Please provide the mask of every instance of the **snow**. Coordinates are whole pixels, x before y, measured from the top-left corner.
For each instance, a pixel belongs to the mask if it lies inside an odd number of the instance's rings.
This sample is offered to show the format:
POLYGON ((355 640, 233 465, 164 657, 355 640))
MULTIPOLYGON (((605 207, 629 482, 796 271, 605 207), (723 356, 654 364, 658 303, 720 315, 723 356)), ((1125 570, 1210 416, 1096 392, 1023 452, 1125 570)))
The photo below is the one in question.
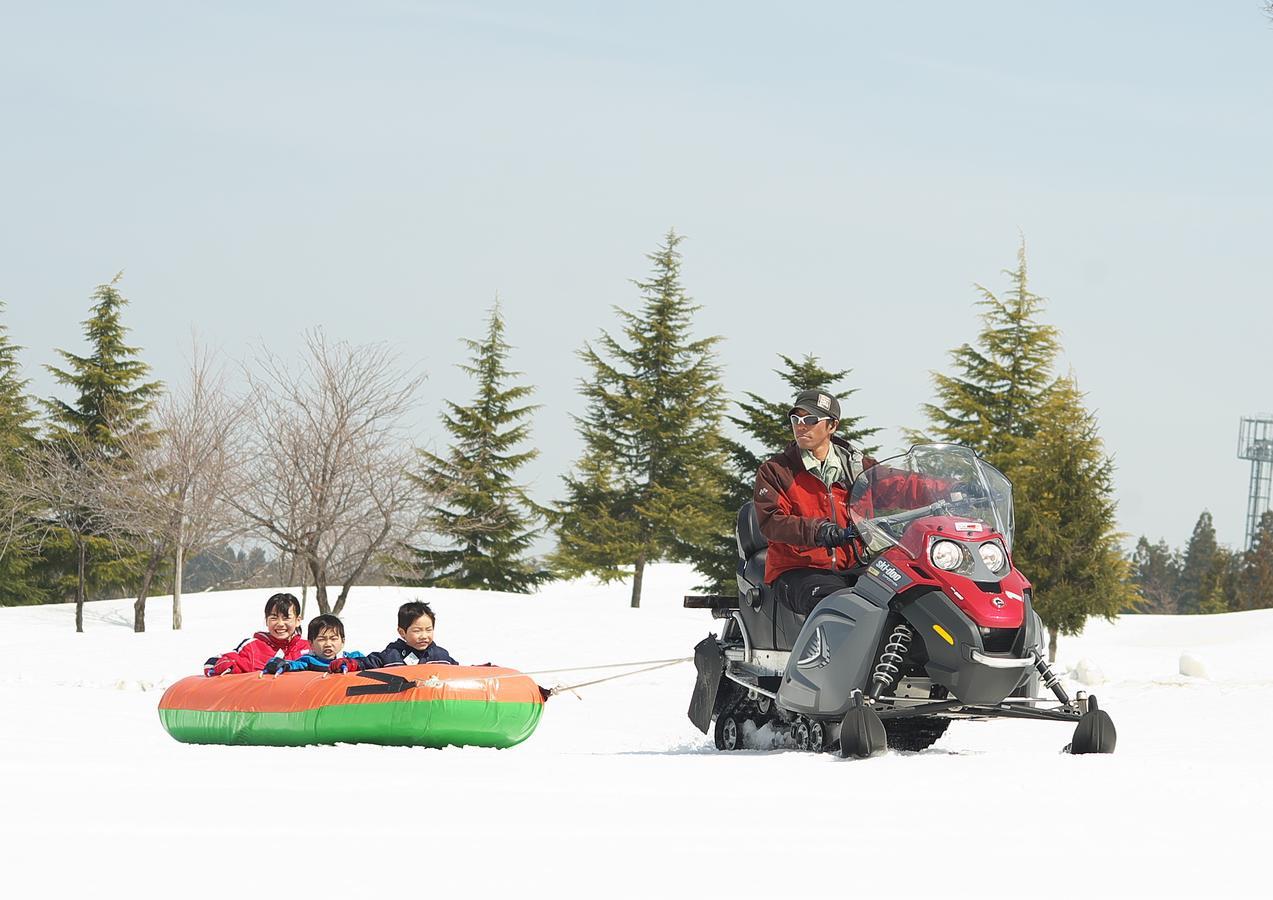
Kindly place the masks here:
POLYGON ((1181 654, 1179 661, 1179 672, 1181 675, 1198 678, 1208 678, 1207 665, 1200 657, 1193 653, 1187 651, 1181 654))
POLYGON ((1106 680, 1099 664, 1088 658, 1083 658, 1075 665, 1072 674, 1073 679, 1089 687, 1104 684, 1106 680))
MULTIPOLYGON (((1119 728, 1117 754, 1074 758, 1059 752, 1071 735, 1066 725, 1015 721, 955 723, 932 750, 856 762, 780 749, 721 754, 685 718, 694 672, 689 662, 552 698, 536 735, 512 750, 337 747, 287 748, 201 747, 177 744, 160 727, 156 708, 162 689, 260 627, 267 589, 186 596, 184 631, 169 631, 166 597, 150 601, 148 633, 131 632, 131 600, 103 601, 86 606, 86 634, 74 634, 72 606, 0 609, 0 881, 6 897, 81 892, 131 897, 312 894, 354 888, 372 895, 611 897, 703 896, 1184 897, 1265 895, 1273 777, 1266 759, 1273 739, 1273 610, 1200 617, 1131 616, 1092 623, 1080 637, 1060 640, 1060 668, 1100 675, 1099 698, 1119 728), (1185 656, 1205 665, 1207 679, 1185 674, 1185 656)), ((686 566, 649 567, 642 610, 628 608, 628 585, 580 581, 550 585, 534 596, 394 588, 356 588, 344 616, 351 649, 378 649, 393 636, 396 605, 419 596, 438 610, 438 641, 465 663, 492 661, 527 671, 684 656, 715 624, 706 613, 679 607, 696 578, 686 566)), ((610 673, 541 675, 541 684, 571 683, 610 673)))

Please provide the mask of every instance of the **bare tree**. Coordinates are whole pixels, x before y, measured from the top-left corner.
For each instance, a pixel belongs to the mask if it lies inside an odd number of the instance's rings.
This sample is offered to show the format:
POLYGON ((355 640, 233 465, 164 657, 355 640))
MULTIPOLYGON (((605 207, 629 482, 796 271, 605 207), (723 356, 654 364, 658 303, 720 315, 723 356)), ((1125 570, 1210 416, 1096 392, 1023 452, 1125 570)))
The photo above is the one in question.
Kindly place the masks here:
POLYGON ((112 463, 81 439, 67 438, 41 442, 16 451, 17 465, 14 470, 0 467, 0 506, 14 514, 5 516, 4 544, 15 543, 38 549, 59 533, 69 534, 73 542, 77 561, 75 626, 77 632, 83 632, 83 607, 86 597, 86 578, 89 542, 93 537, 108 534, 108 523, 103 511, 101 485, 110 475, 112 463))
POLYGON ((232 398, 226 388, 224 373, 210 353, 195 343, 192 347, 187 383, 165 395, 156 410, 152 433, 126 439, 125 455, 131 465, 101 486, 104 512, 113 533, 119 535, 146 559, 134 608, 134 631, 145 631, 146 602, 155 578, 164 562, 172 558, 173 599, 172 628, 181 629, 182 573, 186 556, 237 534, 234 510, 225 500, 225 489, 232 481, 239 432, 247 405, 232 398))
POLYGON ((262 352, 248 374, 253 390, 243 478, 228 494, 229 501, 252 525, 256 534, 304 568, 322 613, 342 611, 350 590, 377 557, 420 535, 429 498, 408 472, 415 455, 403 425, 424 376, 400 370, 396 357, 385 344, 352 346, 343 342, 329 343, 320 329, 306 334, 306 357, 296 370, 262 352), (329 603, 328 590, 331 585, 341 586, 335 604, 329 603))

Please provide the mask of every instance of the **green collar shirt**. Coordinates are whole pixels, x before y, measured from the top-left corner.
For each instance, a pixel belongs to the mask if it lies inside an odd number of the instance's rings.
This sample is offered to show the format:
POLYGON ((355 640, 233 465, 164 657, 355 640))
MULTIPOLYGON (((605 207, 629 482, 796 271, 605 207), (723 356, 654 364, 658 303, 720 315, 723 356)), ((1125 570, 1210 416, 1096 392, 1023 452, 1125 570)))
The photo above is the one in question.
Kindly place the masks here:
POLYGON ((806 469, 820 479, 829 487, 842 477, 843 469, 839 454, 833 444, 829 449, 825 460, 819 461, 810 450, 801 450, 801 457, 806 469))

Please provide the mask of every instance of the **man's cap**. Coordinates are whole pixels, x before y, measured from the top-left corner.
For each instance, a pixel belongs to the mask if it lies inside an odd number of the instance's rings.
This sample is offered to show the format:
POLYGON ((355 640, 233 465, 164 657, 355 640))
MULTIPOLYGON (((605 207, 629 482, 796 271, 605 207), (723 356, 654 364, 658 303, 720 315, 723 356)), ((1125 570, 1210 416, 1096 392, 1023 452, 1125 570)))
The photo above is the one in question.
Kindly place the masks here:
POLYGON ((828 416, 836 420, 840 420, 840 407, 837 399, 828 393, 815 389, 800 392, 794 402, 789 414, 794 413, 798 410, 803 410, 811 414, 828 416))

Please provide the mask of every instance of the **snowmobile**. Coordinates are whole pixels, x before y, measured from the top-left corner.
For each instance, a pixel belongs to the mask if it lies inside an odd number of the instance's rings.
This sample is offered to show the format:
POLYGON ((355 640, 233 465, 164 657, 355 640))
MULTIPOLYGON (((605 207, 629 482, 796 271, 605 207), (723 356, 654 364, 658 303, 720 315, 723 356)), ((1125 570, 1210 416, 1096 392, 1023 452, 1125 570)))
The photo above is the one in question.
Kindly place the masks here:
POLYGON ((1013 510, 1010 480, 967 447, 949 444, 923 444, 861 472, 849 493, 849 517, 865 548, 862 564, 847 572, 852 586, 825 595, 806 618, 794 612, 764 580, 767 541, 760 532, 751 502, 737 516, 738 597, 687 596, 685 607, 710 609, 723 626, 694 647, 697 676, 688 717, 723 750, 741 749, 756 730, 769 726, 802 751, 838 750, 843 757, 871 757, 892 749, 918 752, 936 743, 954 719, 1016 718, 1071 723, 1075 731, 1066 751, 1077 754, 1114 752, 1116 728, 1095 697, 1079 692, 1071 699, 1041 651, 1044 629, 1032 607, 1032 584, 1012 565, 1013 510))

